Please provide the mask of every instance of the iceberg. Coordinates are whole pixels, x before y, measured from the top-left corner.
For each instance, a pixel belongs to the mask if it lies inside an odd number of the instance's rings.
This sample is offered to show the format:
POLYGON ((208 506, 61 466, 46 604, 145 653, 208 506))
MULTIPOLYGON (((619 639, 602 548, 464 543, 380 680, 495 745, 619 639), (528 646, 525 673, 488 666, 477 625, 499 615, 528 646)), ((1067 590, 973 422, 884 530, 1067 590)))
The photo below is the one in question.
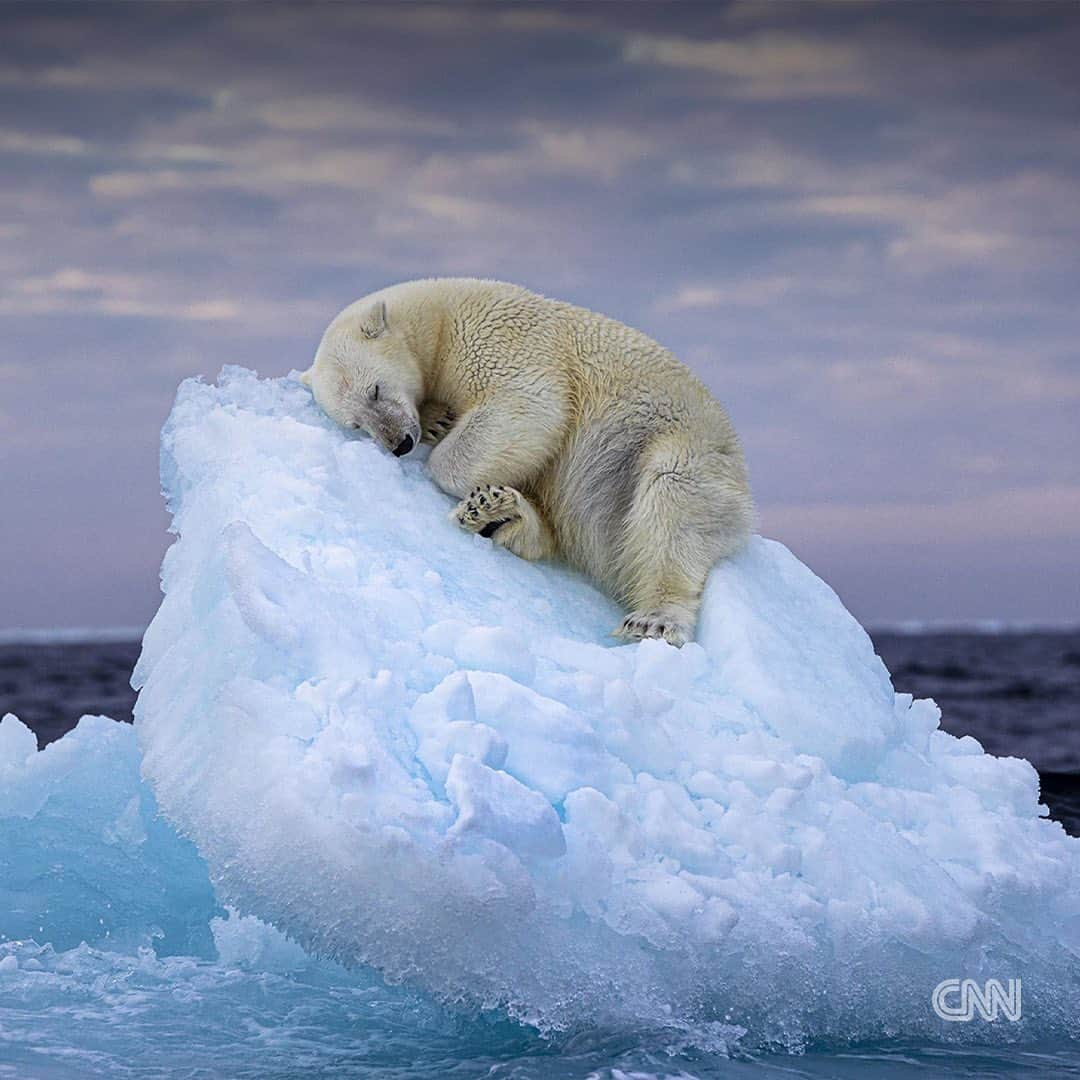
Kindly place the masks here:
MULTIPOLYGON (((177 538, 162 564, 163 603, 147 632, 135 676, 141 770, 162 812, 205 862, 219 902, 276 928, 311 953, 363 967, 471 1010, 498 1010, 545 1033, 590 1028, 745 1028, 747 1045, 796 1048, 812 1042, 903 1036, 970 1038, 972 1026, 942 1022, 930 1008, 934 987, 947 978, 1023 979, 1024 1020, 977 1031, 982 1040, 1075 1032, 1080 938, 1080 844, 1044 815, 1036 772, 1025 760, 989 757, 975 740, 943 733, 935 704, 897 694, 868 637, 829 588, 780 544, 760 538, 711 573, 695 643, 618 645, 609 635, 621 612, 585 580, 561 566, 528 563, 448 522, 451 501, 426 478, 422 458, 398 460, 325 419, 296 379, 264 379, 234 366, 214 385, 185 381, 162 435, 162 481, 177 538)), ((137 835, 146 819, 121 807, 117 836, 137 835)))

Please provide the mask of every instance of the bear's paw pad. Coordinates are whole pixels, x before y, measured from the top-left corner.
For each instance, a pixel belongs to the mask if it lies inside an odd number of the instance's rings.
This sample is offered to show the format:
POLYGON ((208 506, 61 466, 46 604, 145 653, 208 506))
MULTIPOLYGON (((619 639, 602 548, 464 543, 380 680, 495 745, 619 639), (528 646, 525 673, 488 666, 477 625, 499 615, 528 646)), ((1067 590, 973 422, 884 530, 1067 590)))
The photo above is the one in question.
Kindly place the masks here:
POLYGON ((467 498, 461 501, 452 513, 452 518, 464 529, 490 538, 500 527, 521 517, 520 495, 515 489, 503 486, 483 485, 473 489, 467 498))

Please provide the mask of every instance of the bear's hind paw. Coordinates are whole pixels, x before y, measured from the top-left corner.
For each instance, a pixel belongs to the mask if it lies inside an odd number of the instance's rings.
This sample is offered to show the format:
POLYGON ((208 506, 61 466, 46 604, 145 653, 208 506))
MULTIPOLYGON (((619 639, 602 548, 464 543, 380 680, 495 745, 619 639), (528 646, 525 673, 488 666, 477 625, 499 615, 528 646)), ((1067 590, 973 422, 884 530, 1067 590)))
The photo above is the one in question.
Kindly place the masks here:
POLYGON ((627 615, 619 627, 613 632, 613 636, 630 643, 650 638, 663 640, 679 648, 690 639, 691 629, 670 611, 656 610, 653 611, 636 611, 627 615))

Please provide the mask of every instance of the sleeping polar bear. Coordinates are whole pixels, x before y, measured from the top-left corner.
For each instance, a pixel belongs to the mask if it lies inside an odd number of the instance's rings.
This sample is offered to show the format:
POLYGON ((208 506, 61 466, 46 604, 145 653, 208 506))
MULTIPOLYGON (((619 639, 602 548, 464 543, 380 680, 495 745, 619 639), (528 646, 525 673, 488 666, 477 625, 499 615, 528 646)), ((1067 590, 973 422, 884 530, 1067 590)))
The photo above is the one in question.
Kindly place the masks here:
POLYGON ((363 429, 395 455, 407 454, 421 441, 435 444, 427 464, 438 486, 461 499, 452 516, 457 523, 530 560, 560 556, 596 580, 631 611, 613 633, 627 641, 655 636, 679 646, 691 637, 707 575, 715 562, 739 549, 752 529, 754 513, 743 456, 731 422, 700 381, 668 351, 640 332, 591 311, 546 298, 510 284, 470 279, 428 279, 391 286, 350 305, 327 327, 310 370, 301 377, 326 413, 341 426, 363 429))

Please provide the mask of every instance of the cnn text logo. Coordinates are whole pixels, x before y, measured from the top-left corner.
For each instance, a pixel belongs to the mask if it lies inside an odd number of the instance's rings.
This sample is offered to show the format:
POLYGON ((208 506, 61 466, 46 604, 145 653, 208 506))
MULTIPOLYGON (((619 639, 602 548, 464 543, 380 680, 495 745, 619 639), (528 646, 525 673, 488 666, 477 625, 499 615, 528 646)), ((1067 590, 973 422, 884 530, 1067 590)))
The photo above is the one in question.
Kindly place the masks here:
POLYGON ((938 984, 933 991, 932 1002, 935 1013, 942 1019, 948 1021, 971 1021, 977 1013, 983 1021, 997 1021, 1000 1012, 1009 1021, 1015 1022, 1021 1019, 1021 979, 1008 979, 1007 988, 997 979, 990 979, 981 987, 974 979, 947 979, 938 984))

